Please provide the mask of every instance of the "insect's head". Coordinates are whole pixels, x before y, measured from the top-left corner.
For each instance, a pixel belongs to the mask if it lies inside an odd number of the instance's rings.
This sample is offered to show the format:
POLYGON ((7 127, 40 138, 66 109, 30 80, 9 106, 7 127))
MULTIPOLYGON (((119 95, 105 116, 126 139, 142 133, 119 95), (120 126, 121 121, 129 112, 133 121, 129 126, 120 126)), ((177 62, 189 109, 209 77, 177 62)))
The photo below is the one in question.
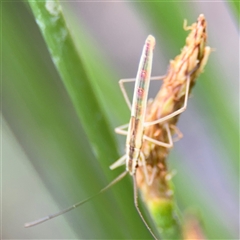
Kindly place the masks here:
POLYGON ((145 43, 148 47, 149 48, 152 50, 154 49, 155 45, 155 39, 152 35, 148 35, 148 36, 145 43))

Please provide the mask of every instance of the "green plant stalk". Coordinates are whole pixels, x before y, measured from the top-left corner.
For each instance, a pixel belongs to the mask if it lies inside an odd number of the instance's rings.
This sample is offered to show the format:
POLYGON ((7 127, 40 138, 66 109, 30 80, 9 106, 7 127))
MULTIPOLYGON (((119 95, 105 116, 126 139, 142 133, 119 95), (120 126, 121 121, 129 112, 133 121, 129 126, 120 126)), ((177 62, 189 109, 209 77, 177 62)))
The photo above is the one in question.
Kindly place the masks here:
POLYGON ((156 224, 157 225, 163 239, 181 239, 181 230, 180 223, 178 217, 176 213, 176 207, 174 202, 166 199, 163 199, 159 201, 149 201, 148 206, 149 211, 151 212, 156 224))
MULTIPOLYGON (((211 49, 205 45, 207 37, 206 30, 206 22, 205 17, 201 14, 196 22, 190 26, 185 26, 185 30, 192 30, 186 39, 186 45, 182 50, 181 54, 171 61, 168 71, 164 79, 164 82, 159 92, 151 104, 149 104, 146 117, 146 122, 151 122, 174 113, 183 107, 187 89, 187 83, 189 80, 189 94, 195 83, 196 79, 203 70, 207 62, 211 49)), ((144 179, 144 170, 140 168, 138 184, 150 212, 163 238, 178 239, 182 239, 182 227, 177 215, 178 210, 174 201, 173 193, 174 193, 172 185, 170 181, 171 175, 168 171, 166 159, 169 152, 169 148, 161 146, 145 141, 143 144, 142 150, 146 159, 150 176, 156 170, 157 172, 154 176, 153 182, 149 187, 144 179)), ((145 130, 146 135, 157 140, 166 143, 170 142, 166 128, 166 124, 171 128, 171 135, 178 134, 176 126, 180 113, 175 115, 161 123, 149 126, 145 130)))

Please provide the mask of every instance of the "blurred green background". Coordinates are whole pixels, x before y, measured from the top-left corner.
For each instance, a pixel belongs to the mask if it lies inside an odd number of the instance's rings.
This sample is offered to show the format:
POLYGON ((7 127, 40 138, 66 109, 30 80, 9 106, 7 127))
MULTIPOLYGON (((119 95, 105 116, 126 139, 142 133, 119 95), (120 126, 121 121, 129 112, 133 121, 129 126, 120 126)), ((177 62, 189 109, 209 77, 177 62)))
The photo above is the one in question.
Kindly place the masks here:
MULTIPOLYGON (((179 54, 188 33, 183 30, 183 20, 187 19, 189 24, 195 22, 200 12, 204 14, 208 23, 208 45, 216 50, 212 53, 204 73, 199 78, 190 98, 188 108, 182 115, 178 126, 185 136, 177 143, 169 156, 169 168, 178 170, 174 180, 177 205, 183 211, 191 206, 200 210, 206 236, 210 239, 238 239, 239 229, 239 158, 238 154, 239 142, 238 96, 239 84, 239 29, 238 22, 239 6, 221 2, 164 2, 160 3, 94 2, 61 2, 65 18, 91 81, 91 85, 102 111, 93 113, 96 118, 96 126, 96 134, 106 142, 109 149, 105 149, 106 159, 99 159, 96 147, 87 137, 86 126, 81 124, 70 98, 52 61, 42 36, 27 3, 19 2, 1 2, 2 14, 2 93, 2 239, 152 239, 150 235, 141 221, 134 208, 132 186, 130 177, 123 180, 106 193, 76 210, 65 215, 30 229, 23 229, 24 223, 34 220, 68 206, 97 192, 124 169, 110 171, 108 166, 124 153, 125 138, 114 135, 114 130, 105 135, 106 129, 98 125, 101 118, 105 118, 109 129, 128 122, 130 113, 118 87, 118 79, 135 77, 144 41, 148 34, 153 34, 157 42, 154 54, 153 75, 162 75, 166 72, 169 61, 179 54)), ((152 83, 149 97, 154 97, 161 83, 152 83)), ((91 105, 92 98, 87 99, 81 103, 87 107, 91 105)), ((79 94, 83 93, 86 89, 79 89, 79 94)), ((72 61, 73 68, 79 67, 72 61)), ((132 85, 128 89, 131 96, 132 85)))

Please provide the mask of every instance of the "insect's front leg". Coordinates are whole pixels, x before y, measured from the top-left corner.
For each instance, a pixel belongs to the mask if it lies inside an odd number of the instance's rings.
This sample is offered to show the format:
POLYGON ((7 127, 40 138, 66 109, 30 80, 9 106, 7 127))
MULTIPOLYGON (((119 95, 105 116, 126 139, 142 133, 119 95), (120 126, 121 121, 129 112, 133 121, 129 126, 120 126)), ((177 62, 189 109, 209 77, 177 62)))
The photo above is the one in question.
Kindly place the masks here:
MULTIPOLYGON (((130 110, 131 110, 131 102, 128 96, 126 89, 124 85, 125 83, 134 82, 136 81, 136 78, 130 78, 128 79, 120 79, 119 81, 119 85, 125 100, 130 110)), ((150 78, 150 82, 152 80, 163 80, 165 77, 165 75, 161 76, 155 76, 150 78)))
POLYGON ((179 109, 169 114, 154 121, 149 122, 145 122, 144 125, 145 127, 157 124, 162 123, 180 114, 186 110, 188 101, 189 91, 191 77, 190 79, 190 73, 187 77, 186 91, 185 95, 184 102, 183 106, 179 109))

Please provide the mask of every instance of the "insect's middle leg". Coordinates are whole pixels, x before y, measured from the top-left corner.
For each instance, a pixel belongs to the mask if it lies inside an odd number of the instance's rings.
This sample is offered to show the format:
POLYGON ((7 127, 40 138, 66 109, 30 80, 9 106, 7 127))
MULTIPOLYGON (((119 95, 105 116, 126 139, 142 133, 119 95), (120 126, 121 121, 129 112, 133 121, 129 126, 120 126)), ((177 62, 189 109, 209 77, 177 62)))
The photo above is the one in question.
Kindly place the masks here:
POLYGON ((125 124, 115 128, 115 132, 118 134, 123 135, 127 135, 128 131, 127 130, 123 130, 127 128, 128 128, 129 124, 130 123, 126 124, 125 124))
POLYGON ((167 123, 165 124, 164 125, 164 126, 166 130, 168 138, 168 143, 160 141, 148 136, 144 135, 143 138, 143 139, 153 143, 159 146, 165 147, 167 148, 171 148, 173 145, 173 141, 171 133, 169 126, 169 124, 167 123))
MULTIPOLYGON (((112 164, 111 163, 110 168, 111 170, 115 169, 120 166, 124 165, 126 162, 126 155, 124 155, 112 164)), ((123 129, 128 128, 129 124, 125 124, 123 125, 122 125, 118 127, 115 128, 115 132, 121 135, 127 135, 128 132, 126 132, 128 131, 123 129)))

